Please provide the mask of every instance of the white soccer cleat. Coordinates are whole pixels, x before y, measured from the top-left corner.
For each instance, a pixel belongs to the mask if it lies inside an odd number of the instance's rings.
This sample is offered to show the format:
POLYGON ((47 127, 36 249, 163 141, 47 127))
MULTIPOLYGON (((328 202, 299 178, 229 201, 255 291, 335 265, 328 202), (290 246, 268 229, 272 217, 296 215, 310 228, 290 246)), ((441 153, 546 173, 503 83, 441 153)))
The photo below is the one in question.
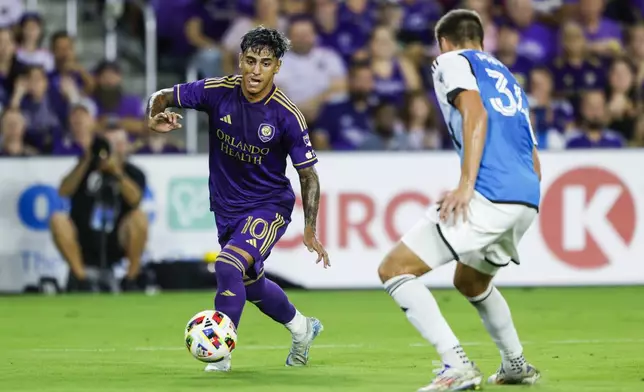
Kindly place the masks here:
POLYGON ((204 370, 204 371, 209 372, 227 372, 231 370, 231 355, 229 355, 217 362, 209 363, 208 363, 204 370))
POLYGON ((483 378, 482 372, 473 363, 462 368, 452 367, 444 363, 441 368, 434 370, 436 376, 430 384, 418 390, 418 392, 443 391, 457 391, 480 390, 483 378))
POLYGON ((508 369, 502 364, 495 374, 491 375, 488 379, 488 384, 507 385, 533 385, 540 379, 541 375, 540 371, 528 363, 526 363, 519 369, 513 369, 508 366, 508 369))
POLYGON ((310 317, 307 317, 307 332, 304 339, 300 341, 293 339, 291 348, 286 360, 286 366, 305 366, 309 360, 308 356, 310 348, 315 338, 323 331, 324 327, 318 319, 310 317))

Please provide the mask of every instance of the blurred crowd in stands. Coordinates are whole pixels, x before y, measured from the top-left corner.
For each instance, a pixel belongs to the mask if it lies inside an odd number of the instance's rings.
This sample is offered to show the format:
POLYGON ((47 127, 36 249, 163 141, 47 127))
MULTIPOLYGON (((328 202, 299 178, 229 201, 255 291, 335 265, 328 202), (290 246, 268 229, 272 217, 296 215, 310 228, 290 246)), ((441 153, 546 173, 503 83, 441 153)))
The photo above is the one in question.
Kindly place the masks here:
MULTIPOLYGON (((644 0, 168 0, 148 0, 157 13, 160 68, 164 72, 176 72, 178 82, 183 82, 188 63, 196 65, 202 78, 236 73, 240 39, 244 33, 258 24, 284 30, 292 41, 292 50, 287 54, 275 83, 295 102, 306 117, 314 143, 318 150, 431 150, 453 148, 436 103, 432 87, 431 64, 438 51, 432 27, 445 12, 456 7, 475 9, 481 16, 486 29, 485 50, 494 54, 510 68, 529 95, 533 125, 541 149, 644 147, 644 117, 641 113, 644 75, 644 0)), ((46 42, 44 17, 16 9, 0 14, 0 155, 74 155, 86 148, 94 132, 119 126, 129 132, 134 153, 180 153, 184 150, 159 136, 149 134, 143 122, 145 98, 125 94, 120 64, 103 61, 90 71, 79 66, 73 38, 62 32, 49 32, 46 42)), ((140 11, 130 7, 124 16, 126 30, 142 32, 140 11)))

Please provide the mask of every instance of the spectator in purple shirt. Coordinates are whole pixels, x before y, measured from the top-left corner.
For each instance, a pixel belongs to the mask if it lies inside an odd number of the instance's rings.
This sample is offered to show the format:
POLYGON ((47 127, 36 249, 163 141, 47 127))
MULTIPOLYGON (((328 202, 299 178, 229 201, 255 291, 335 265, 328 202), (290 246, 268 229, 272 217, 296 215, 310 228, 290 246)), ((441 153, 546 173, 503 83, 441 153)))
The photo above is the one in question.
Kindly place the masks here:
POLYGON ((607 107, 609 118, 608 127, 618 132, 628 141, 632 138, 639 107, 637 101, 638 96, 635 81, 635 67, 629 59, 625 58, 618 58, 613 61, 609 70, 608 81, 608 100, 607 107))
POLYGON ((318 33, 318 39, 321 46, 331 48, 338 52, 343 59, 348 66, 356 54, 361 51, 366 54, 365 49, 370 34, 349 23, 341 24, 338 17, 338 11, 339 5, 337 0, 317 0, 315 6, 314 16, 318 33))
POLYGON ((90 73, 78 63, 75 48, 75 44, 73 38, 64 31, 60 31, 53 34, 50 41, 54 57, 55 66, 54 71, 49 74, 50 86, 52 90, 52 102, 61 121, 66 126, 68 119, 70 104, 78 101, 84 96, 89 96, 93 93, 94 85, 94 79, 90 73))
POLYGON ((377 21, 377 7, 375 1, 371 0, 346 0, 341 3, 338 9, 338 18, 341 24, 347 24, 356 26, 365 33, 369 33, 374 27, 377 21))
POLYGON ((172 154, 184 154, 186 153, 185 149, 165 134, 150 132, 146 141, 137 143, 133 145, 133 153, 143 155, 172 154))
POLYGON ((583 94, 581 98, 580 113, 579 130, 572 135, 568 140, 566 147, 569 149, 590 148, 620 148, 625 146, 625 141, 621 135, 613 131, 606 128, 608 118, 608 114, 606 108, 606 99, 603 91, 588 91, 583 94))
POLYGON ((97 83, 93 97, 98 110, 98 119, 102 127, 110 120, 117 120, 121 126, 127 131, 130 136, 139 136, 144 130, 144 104, 141 98, 135 95, 127 94, 124 90, 121 70, 119 65, 115 62, 103 61, 97 67, 95 73, 97 83))
POLYGON ((42 152, 50 152, 54 140, 60 137, 63 131, 62 126, 51 101, 51 95, 48 86, 48 81, 44 68, 37 66, 31 66, 26 73, 17 80, 12 98, 9 107, 20 110, 25 117, 26 121, 26 127, 25 142, 42 152))
POLYGON ((39 152, 32 147, 24 143, 25 121, 20 111, 13 109, 6 109, 0 116, 0 156, 6 157, 29 156, 35 155, 39 152))
POLYGON ((549 27, 535 21, 535 12, 532 4, 532 0, 513 0, 509 1, 505 1, 505 7, 511 22, 515 24, 520 34, 520 43, 518 49, 519 54, 528 58, 539 65, 547 62, 554 56, 556 49, 556 33, 549 27))
POLYGON ((197 50, 195 61, 201 77, 217 77, 223 75, 222 64, 222 49, 219 43, 229 26, 231 21, 234 16, 234 10, 226 7, 229 3, 224 0, 193 0, 189 6, 189 11, 190 16, 185 25, 185 35, 189 44, 197 50))
POLYGON ((70 131, 66 136, 56 141, 52 154, 63 156, 81 156, 89 149, 94 137, 95 120, 90 109, 84 105, 78 104, 73 106, 71 110, 69 123, 70 131))
POLYGON ((494 55, 503 63, 504 63, 513 74, 523 89, 527 86, 527 83, 530 72, 534 65, 529 59, 517 53, 519 42, 519 32, 513 25, 507 24, 502 24, 499 29, 497 51, 494 55))
POLYGON ((54 61, 53 56, 49 50, 42 47, 42 43, 44 36, 44 30, 42 17, 37 13, 26 13, 21 20, 19 32, 17 39, 20 45, 17 54, 19 60, 28 65, 37 65, 42 67, 48 72, 53 71, 54 65, 54 61))
POLYGON ((439 3, 434 1, 414 0, 401 0, 400 5, 403 9, 401 30, 406 33, 414 36, 423 41, 424 44, 429 45, 434 42, 432 27, 441 15, 442 11, 439 3))
POLYGON ((576 22, 568 22, 561 27, 562 43, 562 55, 553 62, 552 67, 552 71, 554 78, 555 86, 555 90, 558 96, 567 98, 572 100, 576 100, 576 95, 581 91, 591 89, 603 89, 605 86, 605 73, 599 60, 593 57, 588 57, 586 49, 586 41, 581 28, 576 22))
POLYGON ((553 95, 554 92, 552 76, 547 68, 543 67, 537 67, 532 70, 529 79, 529 100, 531 120, 538 143, 538 149, 563 149, 565 146, 565 139, 564 134, 572 124, 574 118, 574 114, 572 106, 568 101, 561 99, 556 99, 553 95))
POLYGON ((421 80, 417 70, 410 61, 400 55, 399 48, 392 31, 384 26, 379 26, 373 31, 369 46, 371 61, 371 68, 374 74, 375 80, 375 91, 381 101, 385 101, 390 102, 396 105, 403 105, 406 93, 417 90, 421 87, 421 80))
POLYGON ((26 66, 17 59, 16 52, 16 45, 13 33, 9 28, 0 28, 0 106, 3 106, 7 104, 11 98, 16 80, 20 74, 24 72, 26 66))
POLYGON ((374 76, 368 64, 364 63, 356 63, 349 70, 349 98, 340 102, 329 103, 324 106, 311 134, 311 140, 315 150, 358 150, 373 131, 370 122, 370 109, 374 104, 374 76))
POLYGON ((588 42, 588 50, 593 54, 604 57, 609 57, 620 53, 622 49, 622 33, 619 24, 603 16, 606 0, 579 0, 579 17, 585 35, 588 42))
POLYGON ((159 54, 159 67, 164 70, 180 73, 184 73, 190 57, 195 51, 195 47, 189 43, 186 34, 186 23, 194 14, 192 5, 199 0, 151 0, 151 4, 154 9, 157 22, 157 38, 159 54))

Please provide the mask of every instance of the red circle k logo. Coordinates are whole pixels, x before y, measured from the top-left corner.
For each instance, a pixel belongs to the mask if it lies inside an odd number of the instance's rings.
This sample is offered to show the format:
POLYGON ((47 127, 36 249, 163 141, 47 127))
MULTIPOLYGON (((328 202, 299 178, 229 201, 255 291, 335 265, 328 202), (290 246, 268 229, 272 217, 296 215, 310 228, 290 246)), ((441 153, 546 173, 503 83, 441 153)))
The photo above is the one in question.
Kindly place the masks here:
POLYGON ((550 185, 542 201, 542 210, 540 214, 540 225, 542 237, 549 248, 560 260, 574 267, 590 269, 603 267, 627 249, 633 239, 636 223, 636 212, 634 200, 627 186, 614 174, 604 169, 595 167, 583 167, 566 172, 550 185))

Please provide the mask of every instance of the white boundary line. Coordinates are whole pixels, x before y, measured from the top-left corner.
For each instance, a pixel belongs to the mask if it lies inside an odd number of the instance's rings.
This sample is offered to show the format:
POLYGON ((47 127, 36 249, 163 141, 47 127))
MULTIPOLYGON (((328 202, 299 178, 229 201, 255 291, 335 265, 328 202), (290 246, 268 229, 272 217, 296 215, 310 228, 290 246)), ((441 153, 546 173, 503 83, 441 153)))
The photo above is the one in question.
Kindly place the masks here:
MULTIPOLYGON (((59 352, 97 353, 106 352, 128 352, 151 351, 181 351, 187 349, 181 346, 167 347, 152 347, 116 348, 40 348, 30 350, 33 352, 50 352, 54 353, 59 352)), ((633 344, 644 343, 644 338, 640 339, 583 339, 557 340, 540 342, 532 341, 527 341, 521 343, 524 345, 591 345, 614 344, 633 344)), ((323 344, 312 346, 316 349, 362 349, 377 348, 382 347, 372 344, 323 344)), ((245 351, 259 351, 288 350, 291 346, 283 345, 268 346, 264 345, 251 345, 245 346, 241 345, 238 350, 245 351)), ((492 341, 487 342, 463 342, 462 346, 476 346, 493 345, 492 341)), ((413 343, 407 346, 413 348, 426 347, 430 346, 424 343, 413 343)))

